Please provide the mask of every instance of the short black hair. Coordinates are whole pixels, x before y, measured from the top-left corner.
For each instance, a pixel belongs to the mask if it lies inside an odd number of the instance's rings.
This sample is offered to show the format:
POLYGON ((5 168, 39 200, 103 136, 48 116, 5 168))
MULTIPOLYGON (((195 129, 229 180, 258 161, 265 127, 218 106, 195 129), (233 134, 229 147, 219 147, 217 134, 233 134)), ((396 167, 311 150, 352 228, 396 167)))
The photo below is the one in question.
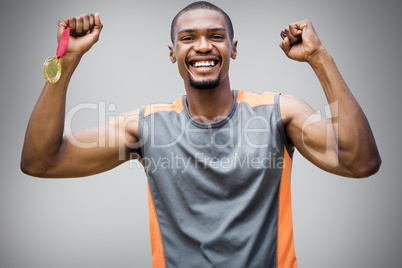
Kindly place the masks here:
POLYGON ((215 5, 210 3, 206 1, 199 1, 191 4, 190 4, 184 8, 176 15, 172 21, 171 28, 171 34, 170 32, 172 44, 173 42, 174 44, 175 36, 174 37, 175 33, 176 24, 178 19, 183 13, 194 10, 200 9, 204 9, 216 11, 220 12, 224 17, 225 21, 227 24, 229 32, 228 35, 230 40, 233 40, 234 36, 234 31, 232 23, 230 17, 220 8, 215 5))

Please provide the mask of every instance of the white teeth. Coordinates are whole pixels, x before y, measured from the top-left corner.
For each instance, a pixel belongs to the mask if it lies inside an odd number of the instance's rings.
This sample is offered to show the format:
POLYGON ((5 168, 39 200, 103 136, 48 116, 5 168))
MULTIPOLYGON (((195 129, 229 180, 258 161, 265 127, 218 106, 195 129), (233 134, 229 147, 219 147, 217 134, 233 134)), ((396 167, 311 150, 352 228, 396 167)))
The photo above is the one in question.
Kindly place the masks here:
POLYGON ((213 61, 198 61, 194 63, 193 66, 196 67, 211 67, 215 66, 215 62, 213 61))

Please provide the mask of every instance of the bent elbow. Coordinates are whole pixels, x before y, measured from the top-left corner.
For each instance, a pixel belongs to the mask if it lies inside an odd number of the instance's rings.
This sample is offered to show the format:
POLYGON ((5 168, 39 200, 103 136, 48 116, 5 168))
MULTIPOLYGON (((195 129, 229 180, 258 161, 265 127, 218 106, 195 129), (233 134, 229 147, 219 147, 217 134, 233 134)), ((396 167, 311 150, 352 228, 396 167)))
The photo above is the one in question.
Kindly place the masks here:
POLYGON ((352 172, 352 177, 355 178, 366 178, 371 176, 377 173, 379 170, 382 163, 382 161, 379 155, 377 157, 373 157, 369 162, 362 165, 358 169, 354 169, 352 172))
POLYGON ((47 172, 45 168, 41 168, 40 165, 32 164, 34 163, 28 163, 30 162, 23 159, 21 159, 20 164, 20 168, 23 173, 30 176, 41 178, 47 178, 46 173, 47 175, 47 172))
POLYGON ((39 172, 35 169, 29 166, 30 165, 23 164, 21 161, 20 168, 21 170, 24 174, 35 177, 43 177, 43 172, 39 172))

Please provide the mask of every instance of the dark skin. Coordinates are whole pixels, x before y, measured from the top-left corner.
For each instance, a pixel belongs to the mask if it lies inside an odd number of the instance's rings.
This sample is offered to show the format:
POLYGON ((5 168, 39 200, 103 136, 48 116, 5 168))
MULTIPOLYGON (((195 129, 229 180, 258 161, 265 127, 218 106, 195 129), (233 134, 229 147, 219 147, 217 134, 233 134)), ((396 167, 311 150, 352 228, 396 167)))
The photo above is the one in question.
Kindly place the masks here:
MULTIPOLYGON (((21 162, 21 169, 26 173, 34 176, 50 178, 63 177, 78 177, 96 174, 113 168, 130 159, 131 148, 138 140, 138 130, 139 110, 137 109, 116 117, 101 128, 86 129, 63 136, 66 94, 70 79, 82 57, 98 40, 103 27, 98 14, 67 18, 59 21, 58 39, 65 27, 70 26, 73 34, 69 38, 68 51, 61 60, 63 72, 59 81, 54 84, 46 83, 31 116, 27 129, 21 162), (87 144, 91 142, 105 145, 86 148, 77 145, 77 141, 87 144)), ((302 155, 314 164, 326 171, 343 176, 358 178, 366 177, 376 173, 379 168, 381 161, 370 126, 361 108, 351 93, 339 72, 332 58, 321 43, 310 21, 307 20, 291 24, 281 32, 282 42, 280 46, 286 55, 291 59, 308 63, 317 75, 330 106, 332 114, 337 116, 332 119, 328 119, 315 115, 315 111, 306 103, 300 99, 289 95, 280 95, 280 109, 287 136, 302 155)), ((233 99, 228 75, 230 59, 235 59, 237 55, 237 41, 229 39, 227 26, 222 15, 218 12, 209 10, 195 10, 184 13, 177 22, 175 42, 169 46, 171 62, 178 64, 179 72, 184 81, 190 115, 200 122, 214 122, 225 116, 231 108, 233 99), (191 86, 190 79, 197 82, 215 80, 219 78, 216 88, 200 90, 191 86), (201 68, 193 67, 197 62, 210 64, 201 68)))
POLYGON ((175 43, 169 46, 171 62, 178 64, 179 72, 184 81, 190 114, 199 121, 206 123, 217 121, 228 113, 232 104, 232 94, 228 75, 230 59, 235 59, 237 55, 237 41, 228 39, 228 29, 222 15, 218 11, 194 10, 186 13, 179 17, 176 26, 176 39, 175 43), (216 79, 221 73, 221 80, 218 86, 209 90, 199 90, 192 87, 188 80, 188 73, 196 80, 201 80, 216 79), (212 68, 192 68, 190 63, 193 60, 203 61, 212 60, 216 60, 216 65, 212 68), (215 56, 194 56, 203 54, 215 56))

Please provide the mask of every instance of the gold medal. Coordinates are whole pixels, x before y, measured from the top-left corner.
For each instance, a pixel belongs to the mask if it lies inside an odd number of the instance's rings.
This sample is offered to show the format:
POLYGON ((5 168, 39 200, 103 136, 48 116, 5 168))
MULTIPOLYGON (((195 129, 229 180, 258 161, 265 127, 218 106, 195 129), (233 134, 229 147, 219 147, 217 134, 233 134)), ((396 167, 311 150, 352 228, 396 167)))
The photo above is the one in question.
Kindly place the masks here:
POLYGON ((56 56, 51 57, 47 58, 43 65, 43 73, 46 80, 50 83, 55 83, 60 79, 61 75, 62 68, 61 67, 60 58, 66 53, 68 44, 68 41, 70 33, 70 28, 69 26, 65 29, 64 29, 62 34, 61 35, 57 49, 57 51, 56 56))
POLYGON ((59 58, 55 56, 47 58, 43 65, 43 73, 46 80, 50 83, 56 83, 59 79, 61 75, 61 66, 59 58))

